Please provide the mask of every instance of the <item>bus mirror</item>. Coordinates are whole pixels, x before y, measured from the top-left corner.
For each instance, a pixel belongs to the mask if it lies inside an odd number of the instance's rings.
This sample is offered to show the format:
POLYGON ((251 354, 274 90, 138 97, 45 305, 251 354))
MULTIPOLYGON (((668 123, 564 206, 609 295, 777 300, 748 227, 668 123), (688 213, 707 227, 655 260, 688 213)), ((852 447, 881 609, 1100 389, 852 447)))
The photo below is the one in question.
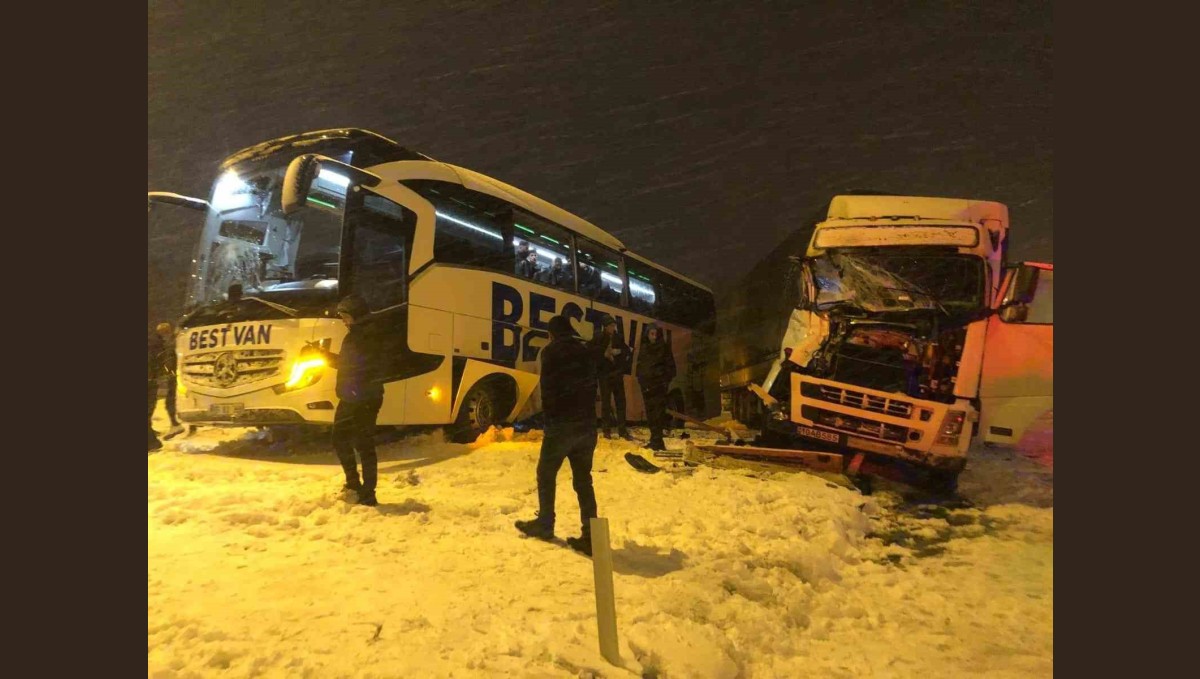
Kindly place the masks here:
POLYGON ((1018 269, 1012 285, 1013 289, 1009 297, 1010 303, 1026 305, 1032 303, 1037 287, 1040 270, 1035 267, 1023 265, 1018 269))
POLYGON ((306 205, 308 193, 319 169, 320 163, 317 156, 313 154, 306 154, 293 159, 289 164, 285 173, 281 196, 281 207, 284 215, 291 215, 306 205))
POLYGON ((156 204, 169 204, 196 210, 204 211, 209 208, 209 203, 204 200, 167 192, 148 192, 148 211, 156 204))

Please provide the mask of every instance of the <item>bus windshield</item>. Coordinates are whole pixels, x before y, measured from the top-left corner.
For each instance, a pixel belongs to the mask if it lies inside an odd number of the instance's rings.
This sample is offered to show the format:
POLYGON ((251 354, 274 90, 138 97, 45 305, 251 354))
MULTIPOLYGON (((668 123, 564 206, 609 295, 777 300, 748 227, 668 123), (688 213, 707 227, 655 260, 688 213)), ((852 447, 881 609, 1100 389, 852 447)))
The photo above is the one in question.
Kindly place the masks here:
POLYGON ((298 315, 307 315, 336 299, 343 212, 349 179, 324 169, 314 182, 307 206, 291 216, 282 215, 280 199, 285 164, 268 169, 260 168, 253 175, 240 176, 232 169, 220 177, 215 184, 210 201, 211 205, 194 263, 192 286, 189 296, 189 308, 195 311, 226 301, 232 285, 240 285, 242 297, 268 301, 274 305, 251 305, 244 308, 270 313, 271 309, 287 309, 298 315))

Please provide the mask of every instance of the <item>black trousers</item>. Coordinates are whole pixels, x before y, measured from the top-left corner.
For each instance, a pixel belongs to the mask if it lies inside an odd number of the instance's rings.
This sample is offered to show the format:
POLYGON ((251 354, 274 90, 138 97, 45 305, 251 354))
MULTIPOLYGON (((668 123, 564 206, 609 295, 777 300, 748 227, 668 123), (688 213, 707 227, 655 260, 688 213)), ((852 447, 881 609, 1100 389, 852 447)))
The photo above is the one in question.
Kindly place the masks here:
POLYGON ((152 421, 153 414, 156 408, 158 389, 158 383, 156 379, 148 381, 148 443, 158 443, 156 432, 153 430, 152 421))
POLYGON ((623 376, 618 374, 610 377, 602 377, 598 382, 602 406, 603 426, 606 433, 615 424, 620 432, 624 432, 626 428, 626 400, 623 376), (612 405, 615 400, 616 410, 616 418, 615 422, 612 405))
POLYGON ((374 438, 377 416, 382 404, 382 399, 371 399, 360 401, 340 401, 335 412, 332 435, 335 451, 345 473, 346 483, 352 487, 361 486, 364 490, 374 493, 377 481, 377 458, 374 443, 374 438), (356 451, 362 467, 362 478, 360 482, 355 456, 356 451))
POLYGON ((646 417, 651 436, 651 441, 662 441, 663 431, 668 422, 667 415, 667 384, 648 384, 641 387, 646 413, 646 417))
POLYGON ((539 504, 538 520, 552 530, 555 520, 556 478, 565 459, 570 463, 572 476, 572 484, 579 501, 582 535, 590 536, 589 519, 597 517, 597 504, 591 474, 597 435, 595 425, 588 423, 583 424, 550 425, 546 427, 537 468, 537 481, 539 504))
POLYGON ((170 422, 172 426, 178 426, 176 403, 177 377, 175 374, 168 374, 166 381, 167 391, 165 397, 165 403, 170 422))

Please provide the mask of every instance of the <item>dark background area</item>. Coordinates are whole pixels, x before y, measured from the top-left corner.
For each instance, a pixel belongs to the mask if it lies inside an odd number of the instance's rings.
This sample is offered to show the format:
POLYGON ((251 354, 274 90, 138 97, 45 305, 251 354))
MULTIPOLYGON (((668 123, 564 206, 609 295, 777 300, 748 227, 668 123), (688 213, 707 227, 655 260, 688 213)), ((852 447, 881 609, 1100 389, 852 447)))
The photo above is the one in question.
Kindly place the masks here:
MULTIPOLYGON (((813 217, 839 190, 867 188, 895 193, 999 200, 1010 207, 1013 259, 1053 260, 1052 9, 1049 3, 959 4, 720 2, 461 2, 229 4, 150 2, 148 21, 148 188, 206 197, 220 160, 235 150, 271 138, 307 130, 346 126, 368 128, 437 159, 481 171, 553 202, 614 234, 633 250, 722 291, 813 217)), ((179 315, 199 225, 193 215, 162 207, 150 219, 148 245, 149 320, 179 315)))

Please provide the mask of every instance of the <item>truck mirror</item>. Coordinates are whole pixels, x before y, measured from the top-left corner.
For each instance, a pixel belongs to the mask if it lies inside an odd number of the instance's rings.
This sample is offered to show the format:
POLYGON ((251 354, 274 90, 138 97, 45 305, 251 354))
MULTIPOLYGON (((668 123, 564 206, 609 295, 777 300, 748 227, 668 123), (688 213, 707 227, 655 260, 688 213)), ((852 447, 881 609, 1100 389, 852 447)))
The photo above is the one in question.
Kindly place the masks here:
POLYGON ((284 215, 291 215, 305 206, 310 189, 319 169, 320 164, 317 156, 313 154, 306 154, 293 159, 289 164, 285 173, 281 196, 281 208, 284 215))
POLYGON ((1025 322, 1028 316, 1028 305, 1017 303, 1009 303, 1002 308, 1000 312, 1001 319, 1008 323, 1021 323, 1025 322))
POLYGON ((1022 265, 1017 271, 1013 284, 1012 292, 1008 297, 1010 303, 1025 305, 1032 304, 1037 287, 1040 270, 1036 267, 1022 265))

